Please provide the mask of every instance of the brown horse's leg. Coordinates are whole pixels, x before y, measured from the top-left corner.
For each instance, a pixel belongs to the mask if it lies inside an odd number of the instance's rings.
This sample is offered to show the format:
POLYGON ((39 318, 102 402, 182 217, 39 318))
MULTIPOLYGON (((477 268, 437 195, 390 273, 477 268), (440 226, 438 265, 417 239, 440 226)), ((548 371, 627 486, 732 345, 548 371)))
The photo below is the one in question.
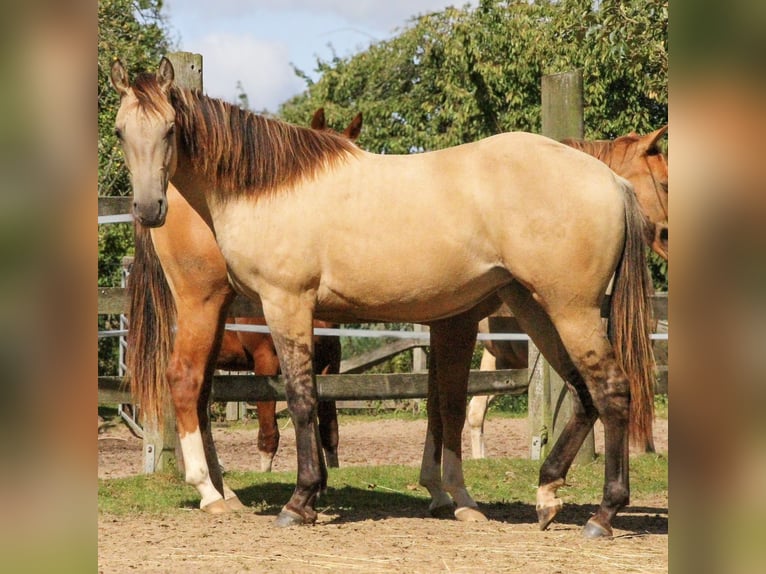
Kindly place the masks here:
POLYGON ((421 466, 419 483, 427 489, 431 497, 429 511, 432 516, 439 518, 446 518, 454 515, 454 504, 445 490, 442 483, 441 472, 443 444, 443 428, 440 407, 440 389, 437 383, 439 368, 438 360, 432 352, 429 362, 427 406, 427 429, 421 466))
POLYGON ((477 504, 470 496, 465 486, 462 468, 461 436, 466 415, 467 384, 471 359, 476 341, 477 325, 475 317, 469 314, 431 323, 431 375, 429 379, 429 428, 421 471, 421 484, 427 487, 432 496, 432 508, 438 508, 444 498, 439 491, 443 488, 454 500, 456 508, 453 516, 463 521, 487 520, 477 509, 477 504), (443 457, 443 475, 440 479, 439 459, 443 457), (436 404, 432 406, 432 387, 438 390, 433 395, 436 404))
MULTIPOLYGON (((259 426, 257 442, 262 472, 271 472, 273 460, 277 452, 280 438, 279 428, 276 419, 276 401, 260 401, 256 403, 259 426)), ((279 374, 280 364, 271 337, 260 333, 238 332, 238 336, 243 346, 252 357, 254 374, 258 375, 273 376, 279 374)), ((237 319, 237 322, 252 324, 261 323, 261 320, 237 319)))
POLYGON ((312 367, 313 341, 312 333, 313 329, 311 311, 298 299, 283 295, 278 297, 278 304, 273 305, 262 295, 263 307, 279 357, 282 372, 285 379, 285 389, 288 406, 295 429, 298 469, 297 484, 293 494, 276 519, 276 525, 282 527, 315 522, 317 514, 315 509, 316 499, 327 483, 327 470, 319 441, 317 418, 317 393, 312 367))
POLYGON ((335 401, 327 400, 319 400, 318 405, 319 433, 326 460, 327 466, 331 468, 339 468, 338 448, 339 436, 336 404, 335 401))
POLYGON ((596 419, 598 414, 582 377, 574 365, 555 328, 547 314, 532 296, 526 288, 515 282, 501 292, 503 299, 513 310, 523 330, 529 334, 548 361, 566 382, 573 398, 573 413, 554 446, 541 466, 536 504, 540 528, 545 530, 562 507, 562 500, 556 497, 556 491, 565 484, 565 477, 575 457, 596 419))
POLYGON ((278 448, 280 437, 278 425, 276 421, 276 402, 272 401, 258 401, 256 403, 259 426, 257 440, 257 446, 260 457, 260 468, 261 472, 271 472, 275 455, 278 448))
MULTIPOLYGON (((320 400, 318 404, 319 433, 326 460, 327 466, 333 468, 339 467, 338 451, 339 437, 336 401, 320 400)), ((341 347, 339 337, 329 336, 315 337, 314 359, 313 364, 315 373, 328 374, 335 374, 339 373, 341 358, 341 347)), ((332 324, 317 322, 318 326, 332 327, 332 324)))
POLYGON ((212 375, 223 329, 223 309, 228 305, 228 296, 198 305, 187 305, 187 300, 178 305, 178 324, 173 352, 167 372, 167 376, 176 413, 176 422, 184 459, 186 481, 196 487, 202 497, 200 508, 211 513, 226 512, 241 505, 233 492, 225 486, 213 442, 208 411, 208 401, 212 383, 212 375))

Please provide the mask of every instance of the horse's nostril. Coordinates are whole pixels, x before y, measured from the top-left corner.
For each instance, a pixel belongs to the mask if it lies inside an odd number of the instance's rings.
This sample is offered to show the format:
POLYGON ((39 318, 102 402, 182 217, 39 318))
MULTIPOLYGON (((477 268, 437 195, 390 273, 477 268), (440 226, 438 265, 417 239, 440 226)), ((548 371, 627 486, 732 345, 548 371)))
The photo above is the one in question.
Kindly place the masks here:
POLYGON ((661 241, 666 242, 668 241, 668 228, 666 227, 660 230, 660 237, 661 241))

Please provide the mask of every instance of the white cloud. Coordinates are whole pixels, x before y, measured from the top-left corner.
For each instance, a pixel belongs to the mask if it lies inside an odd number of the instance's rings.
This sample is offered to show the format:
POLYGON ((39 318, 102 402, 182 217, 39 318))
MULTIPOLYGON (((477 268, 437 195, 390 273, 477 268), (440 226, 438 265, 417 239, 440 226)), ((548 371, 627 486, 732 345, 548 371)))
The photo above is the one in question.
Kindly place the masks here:
POLYGON ((464 0, 217 0, 165 0, 165 9, 171 29, 182 40, 179 49, 202 53, 204 57, 205 91, 212 96, 234 101, 237 95, 236 85, 240 80, 252 109, 276 111, 279 105, 305 88, 304 82, 295 76, 291 63, 311 75, 317 57, 327 60, 331 55, 328 43, 339 56, 346 57, 366 48, 370 41, 388 39, 395 28, 401 28, 414 15, 442 9, 449 5, 464 5, 464 0))
POLYGON ((271 111, 276 111, 278 105, 305 87, 302 81, 295 76, 289 64, 290 60, 288 47, 282 43, 260 41, 250 36, 243 36, 224 34, 208 34, 201 38, 195 47, 204 55, 204 78, 205 92, 210 96, 234 102, 238 94, 237 82, 241 82, 244 92, 248 95, 250 108, 259 110, 265 108, 271 111))

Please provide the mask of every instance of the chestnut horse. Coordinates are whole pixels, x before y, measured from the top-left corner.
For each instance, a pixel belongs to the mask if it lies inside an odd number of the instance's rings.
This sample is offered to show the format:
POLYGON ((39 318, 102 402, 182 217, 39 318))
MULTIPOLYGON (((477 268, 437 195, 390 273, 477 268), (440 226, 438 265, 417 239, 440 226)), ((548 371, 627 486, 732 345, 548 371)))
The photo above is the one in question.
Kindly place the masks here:
MULTIPOLYGON (((174 204, 174 214, 163 227, 151 230, 135 222, 136 244, 135 259, 128 285, 131 321, 128 337, 127 363, 135 385, 142 386, 141 379, 169 376, 173 386, 196 385, 206 388, 215 368, 230 370, 252 370, 257 375, 276 375, 279 371, 278 358, 271 336, 262 333, 221 330, 234 292, 228 284, 225 263, 212 234, 204 222, 170 184, 168 191, 168 201, 174 204), (174 322, 177 326, 174 346, 171 330, 174 322)), ((262 471, 270 471, 279 442, 279 431, 276 420, 275 401, 257 402, 259 424, 258 443, 262 471)), ((337 415, 334 401, 319 401, 320 436, 329 467, 338 467, 338 434, 337 415)), ((316 337, 314 367, 318 373, 337 373, 342 359, 338 337, 316 337)), ((354 142, 359 136, 362 124, 362 114, 357 115, 342 134, 354 142)), ((327 130, 324 108, 320 108, 313 114, 311 129, 327 130)), ((200 413, 205 444, 212 444, 207 411, 200 413)), ((243 317, 233 319, 233 324, 265 324, 264 319, 243 317)), ((318 321, 316 327, 330 327, 330 323, 318 321)))
MULTIPOLYGON (((649 335, 651 286, 644 256, 644 221, 629 183, 594 158, 545 137, 526 133, 508 133, 444 150, 412 155, 369 154, 339 135, 302 128, 254 114, 194 91, 175 87, 173 65, 164 57, 156 74, 140 74, 131 85, 120 61, 114 63, 110 79, 121 97, 116 126, 132 181, 134 216, 146 227, 161 227, 174 213, 166 192, 170 181, 214 233, 234 287, 247 296, 260 298, 286 381, 286 397, 297 437, 297 486, 275 521, 279 527, 316 522, 316 499, 326 487, 328 474, 318 437, 316 384, 312 367, 314 317, 341 322, 420 322, 431 328, 427 432, 420 481, 432 495, 432 512, 454 500, 458 519, 485 520, 464 485, 460 440, 466 412, 467 383, 478 322, 504 302, 574 392, 575 413, 541 469, 537 498, 538 523, 545 529, 562 507, 556 495, 579 447, 598 416, 604 422, 606 441, 605 481, 601 505, 582 530, 586 537, 611 536, 614 515, 629 502, 628 436, 642 438, 651 433, 653 365, 649 335), (609 334, 602 323, 600 310, 613 275, 609 334)), ((188 481, 199 489, 203 505, 226 504, 233 494, 213 478, 214 447, 203 442, 199 418, 210 389, 170 382, 188 481)), ((135 389, 150 412, 158 410, 159 389, 135 389)))
MULTIPOLYGON (((633 133, 611 140, 588 140, 566 139, 561 142, 595 157, 605 163, 616 173, 632 183, 640 208, 647 220, 647 244, 663 259, 668 260, 668 170, 667 159, 658 146, 659 140, 667 133, 667 125, 643 136, 633 133)), ((526 341, 510 340, 488 340, 484 342, 481 370, 526 368, 528 364, 528 346, 526 341)), ((467 421, 470 431, 473 458, 485 458, 484 424, 488 407, 494 396, 477 395, 471 398, 468 408, 467 421)), ((504 306, 492 316, 508 317, 508 332, 521 332, 517 322, 513 320, 509 309, 504 306)), ((479 323, 479 332, 489 333, 489 317, 479 323)), ((653 451, 653 440, 650 436, 646 446, 648 451, 653 451)))

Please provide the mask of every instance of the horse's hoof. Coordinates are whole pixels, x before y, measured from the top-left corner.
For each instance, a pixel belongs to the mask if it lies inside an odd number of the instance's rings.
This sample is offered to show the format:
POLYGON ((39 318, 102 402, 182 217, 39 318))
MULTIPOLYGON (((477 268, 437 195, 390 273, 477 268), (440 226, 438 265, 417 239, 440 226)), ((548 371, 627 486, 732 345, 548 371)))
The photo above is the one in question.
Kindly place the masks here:
POLYGON ((455 518, 459 521, 466 522, 483 522, 487 521, 487 517, 476 508, 470 507, 462 507, 455 510, 454 514, 455 518))
POLYGON ((584 537, 589 539, 606 538, 611 538, 613 534, 611 527, 607 526, 606 527, 590 519, 583 528, 582 533, 584 537))
POLYGON ((442 519, 452 519, 456 516, 456 512, 454 508, 454 505, 450 503, 451 504, 437 506, 429 509, 429 513, 433 518, 442 519))
POLYGON ((546 530, 563 506, 563 501, 560 499, 555 499, 553 504, 544 506, 538 505, 536 508, 538 517, 538 521, 540 530, 546 530))
POLYGON ((202 511, 209 514, 215 515, 227 513, 231 511, 231 509, 226 501, 222 499, 218 499, 206 505, 201 507, 202 511))
POLYGON ((236 512, 248 509, 240 500, 237 496, 226 499, 226 504, 230 511, 236 512))
POLYGON ((275 524, 277 527, 284 528, 288 527, 297 526, 304 524, 304 518, 300 515, 291 511, 283 509, 279 514, 275 520, 275 524))

